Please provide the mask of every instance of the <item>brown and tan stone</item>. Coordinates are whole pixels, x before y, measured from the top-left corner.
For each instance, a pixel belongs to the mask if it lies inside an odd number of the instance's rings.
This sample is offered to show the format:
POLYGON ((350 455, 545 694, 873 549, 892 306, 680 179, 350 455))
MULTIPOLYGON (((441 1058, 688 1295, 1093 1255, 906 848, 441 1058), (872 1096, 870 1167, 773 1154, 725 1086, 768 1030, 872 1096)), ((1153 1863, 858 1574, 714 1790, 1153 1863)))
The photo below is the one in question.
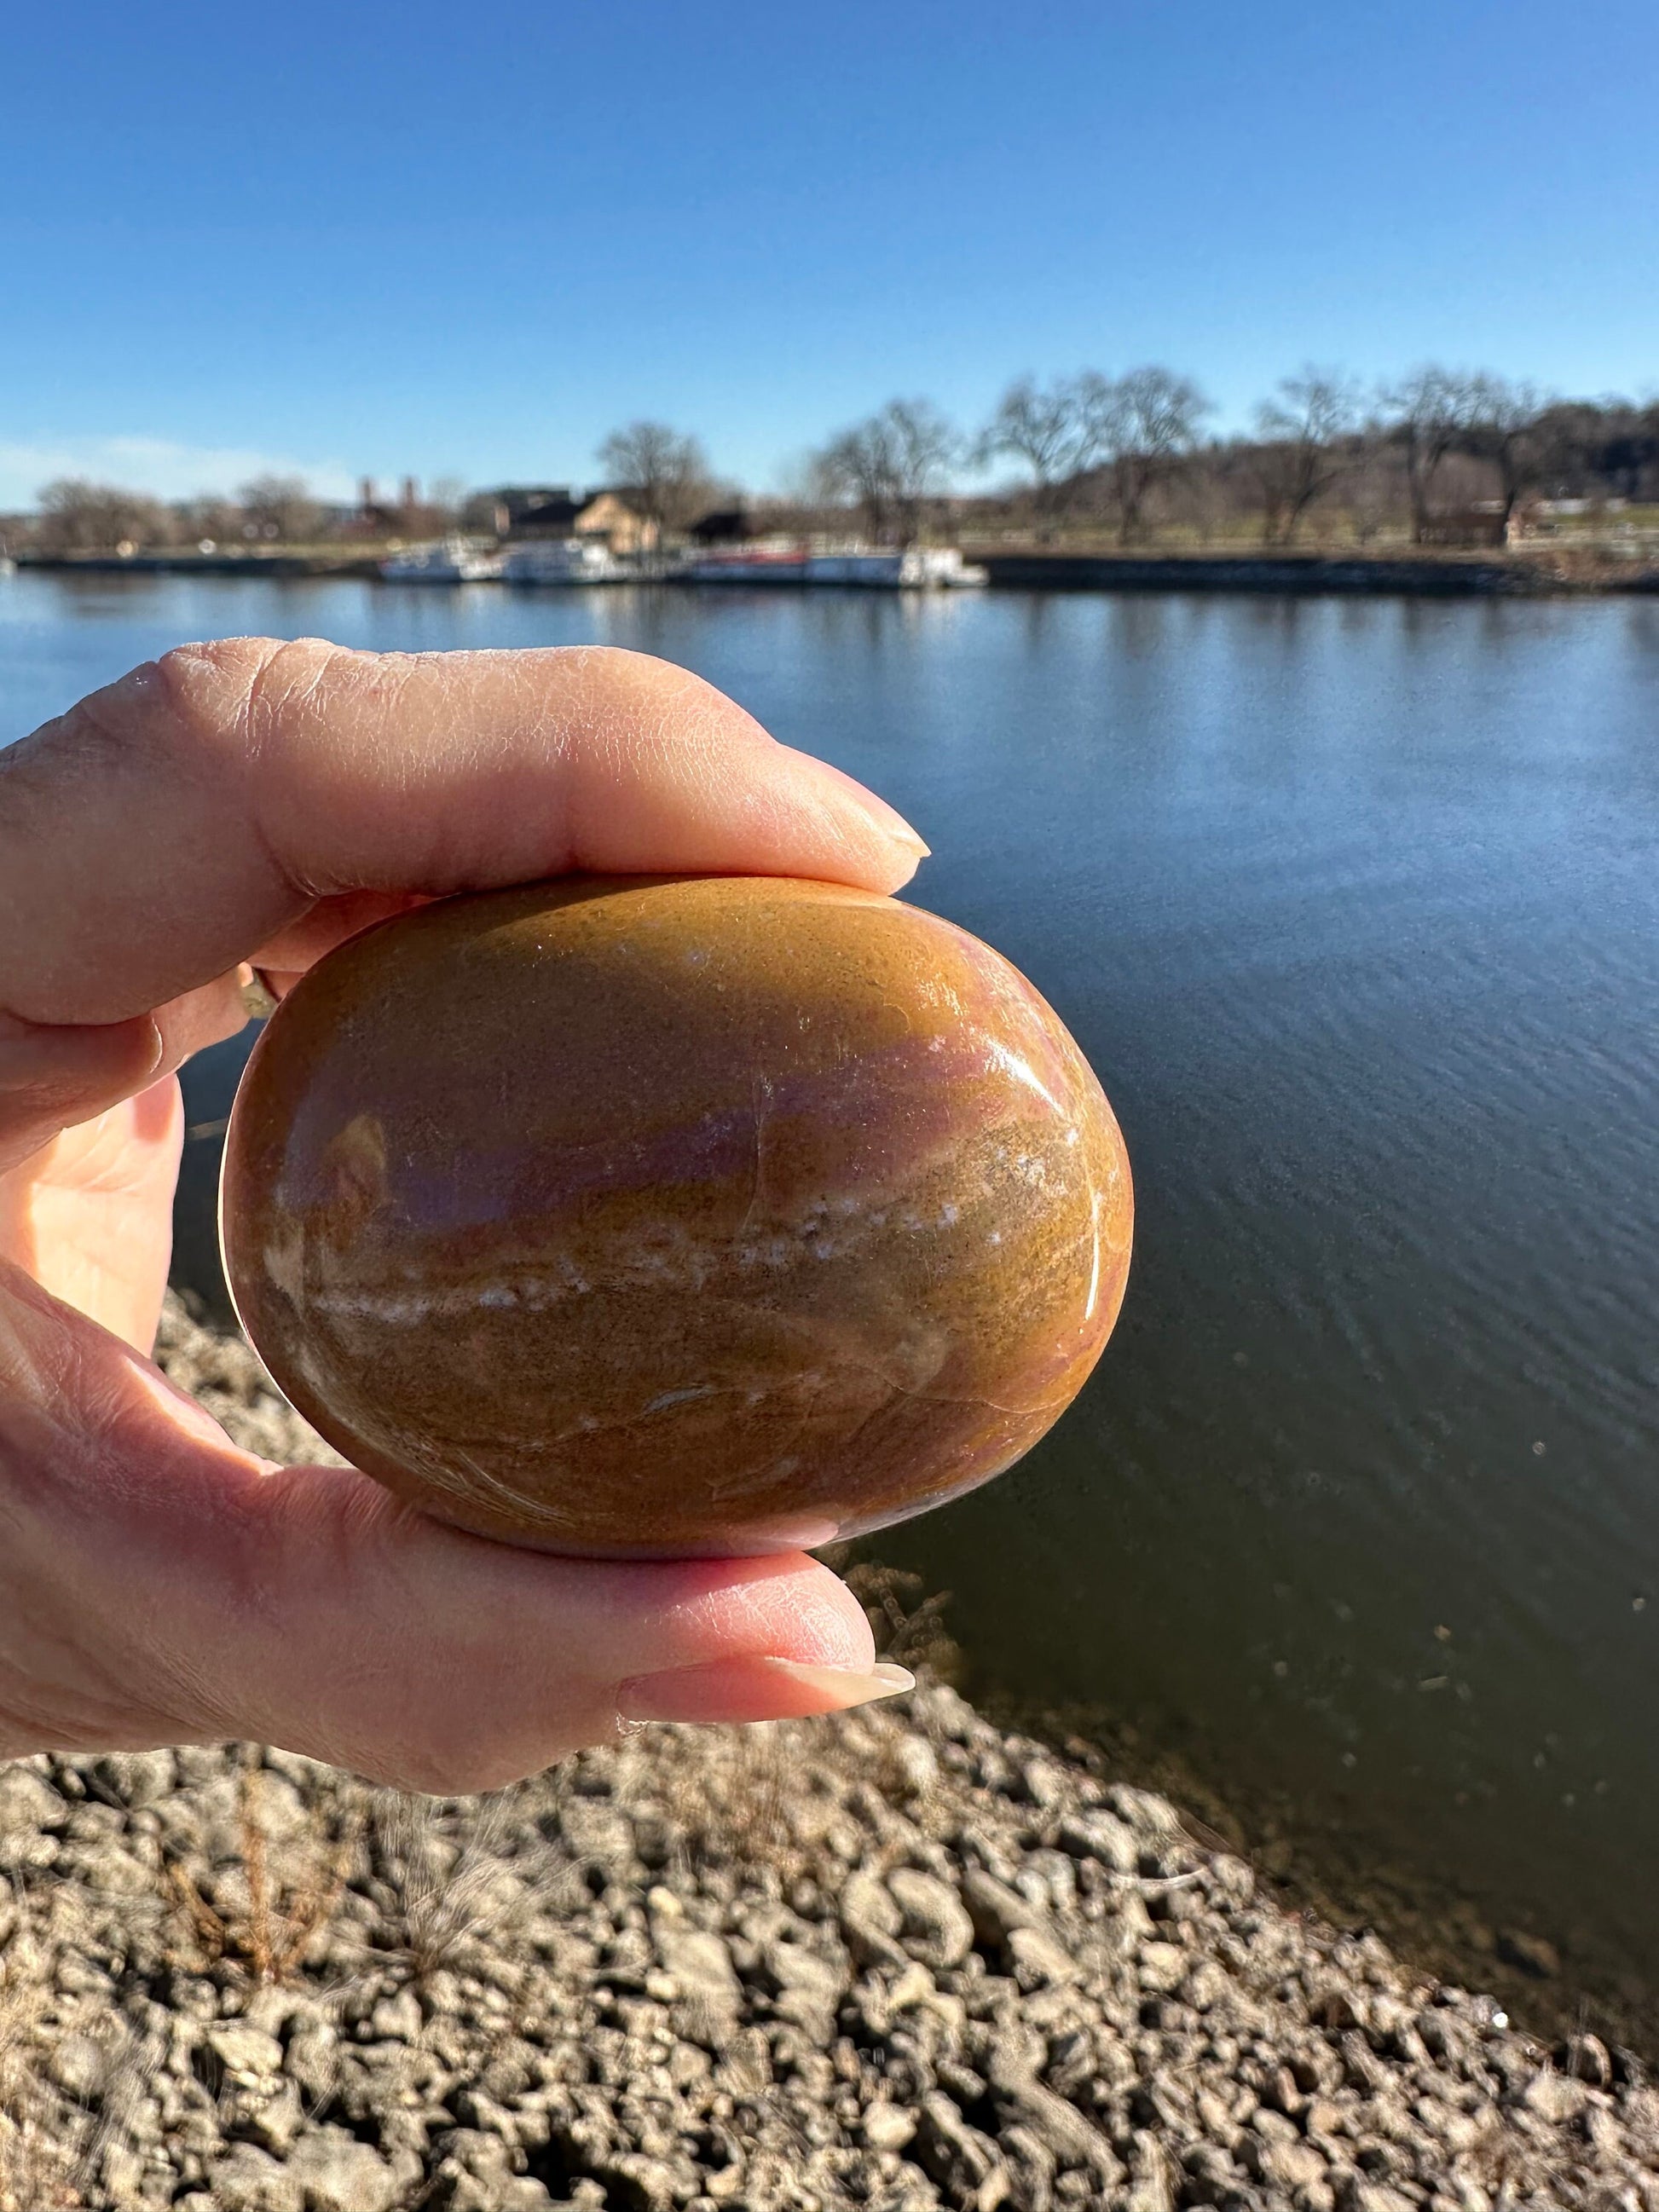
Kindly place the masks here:
POLYGON ((1133 1201, 1122 1139, 1097 1081, 1054 1012, 1006 960, 957 927, 910 906, 843 886, 773 878, 574 878, 438 902, 353 939, 308 973, 271 1019, 251 1060, 228 1133, 222 1206, 228 1273, 247 1332, 292 1402, 344 1454, 402 1496, 477 1532, 566 1552, 647 1555, 768 1550, 869 1529, 937 1504, 1008 1467, 1054 1422, 1093 1366, 1120 1308, 1128 1261, 1133 1201))

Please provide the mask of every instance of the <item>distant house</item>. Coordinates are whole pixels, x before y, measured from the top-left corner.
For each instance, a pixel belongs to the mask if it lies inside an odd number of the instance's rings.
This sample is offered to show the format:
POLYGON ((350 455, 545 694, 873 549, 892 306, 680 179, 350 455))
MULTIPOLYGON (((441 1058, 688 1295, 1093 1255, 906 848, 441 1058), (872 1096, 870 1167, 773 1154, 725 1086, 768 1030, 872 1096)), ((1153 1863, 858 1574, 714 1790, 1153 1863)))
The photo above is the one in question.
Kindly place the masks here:
POLYGON ((593 494, 574 518, 572 534, 585 538, 603 540, 614 555, 632 555, 656 551, 660 532, 657 522, 641 514, 631 502, 627 489, 602 489, 593 494))
POLYGON ((604 543, 614 555, 654 551, 659 536, 657 526, 639 512, 625 489, 604 489, 581 495, 567 486, 508 486, 486 495, 496 536, 514 543, 582 538, 604 543))
POLYGON ((691 525, 688 535, 697 544, 709 545, 749 542, 757 535, 754 517, 743 507, 732 507, 711 511, 691 525))
POLYGON ((569 486, 503 487, 491 495, 496 535, 516 541, 566 538, 574 534, 577 517, 586 501, 574 495, 569 486))

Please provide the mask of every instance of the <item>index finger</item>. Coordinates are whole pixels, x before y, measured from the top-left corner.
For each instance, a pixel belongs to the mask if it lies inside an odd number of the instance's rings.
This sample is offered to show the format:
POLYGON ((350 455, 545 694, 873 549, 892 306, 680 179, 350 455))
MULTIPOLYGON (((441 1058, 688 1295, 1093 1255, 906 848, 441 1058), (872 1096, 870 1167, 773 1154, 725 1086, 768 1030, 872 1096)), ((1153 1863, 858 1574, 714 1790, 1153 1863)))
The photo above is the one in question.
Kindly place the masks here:
POLYGON ((227 973, 329 901, 355 926, 365 896, 440 896, 586 869, 627 873, 691 872, 804 874, 890 892, 907 880, 927 848, 894 811, 835 769, 775 742, 742 709, 690 672, 646 656, 603 648, 375 656, 314 641, 241 639, 183 647, 140 668, 0 756, 0 1010, 32 1024, 108 1024, 148 1012, 227 973))

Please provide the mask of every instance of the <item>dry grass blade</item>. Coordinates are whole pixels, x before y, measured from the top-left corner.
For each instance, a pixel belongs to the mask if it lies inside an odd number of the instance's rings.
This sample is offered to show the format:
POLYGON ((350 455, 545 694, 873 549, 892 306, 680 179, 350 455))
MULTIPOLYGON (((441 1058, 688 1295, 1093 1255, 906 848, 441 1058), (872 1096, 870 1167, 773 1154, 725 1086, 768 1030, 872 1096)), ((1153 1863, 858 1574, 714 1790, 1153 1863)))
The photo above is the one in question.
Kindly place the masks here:
POLYGON ((241 1912, 224 1911, 205 1896, 181 1860, 166 1859, 161 1878, 185 1921, 200 1957, 206 1963, 230 1960, 255 1987, 290 1980, 300 1972, 313 1943, 327 1928, 348 1879, 357 1845, 355 1825, 349 1820, 331 1842, 324 1814, 313 1809, 301 1836, 289 1839, 290 1867, 285 1878, 271 1870, 271 1840, 261 1803, 262 1776, 255 1757, 250 1757, 239 1778, 238 1832, 246 1905, 241 1912))
POLYGON ((33 1963, 26 1947, 19 1946, 0 1966, 0 2212, 44 2212, 44 2208, 76 2206, 83 2202, 74 2180, 76 2160, 52 2129, 51 2106, 39 2073, 42 2025, 47 2004, 47 1987, 32 1969, 33 1963))
POLYGON ((421 1984, 442 1969, 464 1966, 486 1936, 495 1936, 531 1904, 536 1886, 568 1870, 539 1839, 530 1839, 516 1819, 519 1801, 513 1793, 472 1804, 460 1820, 436 1802, 386 1791, 373 1802, 369 1822, 370 1851, 385 1909, 388 1948, 413 1980, 421 1984))
POLYGON ((677 1835, 676 1862, 688 1880, 698 1865, 714 1863, 772 1867, 786 1881, 804 1871, 807 1861, 799 1844, 793 1816, 804 1801, 805 1772, 798 1732, 790 1723, 757 1724, 701 1731, 694 1747, 663 1744, 654 1781, 655 1791, 677 1835))
POLYGON ((179 1861, 169 1858, 163 1863, 162 1879, 169 1893, 187 1922, 203 1960, 212 1964, 224 1954, 230 1936, 227 1921, 202 1895, 189 1871, 179 1861))

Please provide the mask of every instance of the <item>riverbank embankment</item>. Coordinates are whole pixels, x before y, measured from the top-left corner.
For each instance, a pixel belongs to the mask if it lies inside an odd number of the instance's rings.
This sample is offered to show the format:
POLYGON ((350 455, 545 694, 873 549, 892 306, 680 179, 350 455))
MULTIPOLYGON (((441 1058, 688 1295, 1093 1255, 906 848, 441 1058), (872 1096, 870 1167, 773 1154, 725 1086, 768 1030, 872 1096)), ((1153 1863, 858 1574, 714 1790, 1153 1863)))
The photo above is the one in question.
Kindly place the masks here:
MULTIPOLYGON (((831 2212, 858 2205, 898 2212, 1297 2207, 1298 2212, 1489 2212, 1498 2204, 1659 2209, 1659 2100, 1636 2057, 1583 2033, 1552 2046, 1516 2031, 1490 1998, 1418 1978, 1376 1938, 1287 1914, 1165 1798, 1114 1783, 1097 1763, 995 1728, 940 1683, 835 1720, 749 1729, 649 1729, 485 1801, 410 1801, 282 1752, 246 1746, 24 1761, 0 1773, 0 2205, 178 2206, 193 2212, 831 2212)), ((283 1458, 316 1450, 240 1340, 199 1328, 172 1301, 160 1349, 169 1371, 249 1447, 283 1458)))
POLYGON ((24 549, 14 556, 19 569, 69 574, 170 574, 262 579, 378 579, 384 550, 347 551, 283 551, 199 553, 194 550, 167 550, 129 554, 103 553, 49 554, 24 549))
POLYGON ((1124 592, 1214 592, 1275 594, 1468 597, 1535 597, 1564 594, 1659 592, 1659 562, 1613 561, 1593 556, 1540 553, 1492 556, 1285 553, 1054 553, 969 547, 966 556, 986 570, 990 586, 1012 589, 1124 592))
MULTIPOLYGON (((1527 597, 1659 593, 1659 562, 1557 549, 1507 555, 1281 552, 1061 552, 968 544, 965 559, 985 572, 991 589, 1447 597, 1527 597)), ((168 574, 261 579, 380 579, 385 549, 373 550, 224 553, 164 550, 134 555, 20 553, 20 568, 65 574, 168 574)), ((699 580, 659 562, 632 580, 660 585, 696 584, 699 580)), ((793 589, 892 588, 840 581, 831 585, 793 584, 793 589)), ((604 578, 605 589, 628 578, 604 578)))

